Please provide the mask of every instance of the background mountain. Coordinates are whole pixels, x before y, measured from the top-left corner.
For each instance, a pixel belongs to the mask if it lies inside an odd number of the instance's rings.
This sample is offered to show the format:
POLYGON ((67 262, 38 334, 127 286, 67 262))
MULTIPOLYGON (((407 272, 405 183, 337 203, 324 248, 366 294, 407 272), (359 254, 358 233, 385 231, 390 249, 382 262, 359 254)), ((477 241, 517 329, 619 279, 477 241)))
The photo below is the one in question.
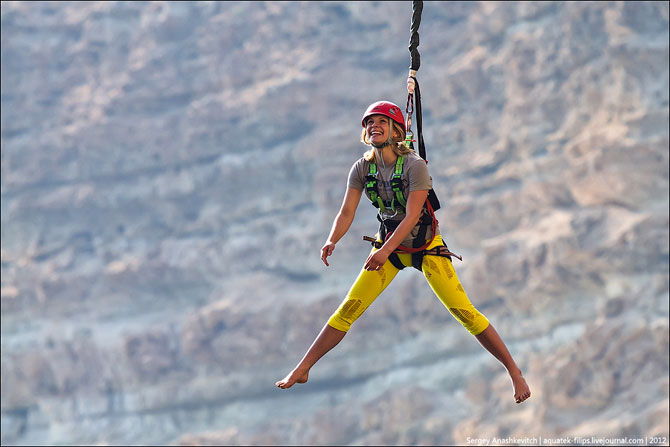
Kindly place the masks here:
POLYGON ((348 235, 339 243, 329 269, 321 264, 318 254, 341 202, 348 170, 365 149, 359 141, 361 114, 369 103, 384 98, 404 105, 411 2, 2 2, 2 118, 2 444, 260 444, 331 445, 466 444, 485 437, 634 437, 669 436, 669 274, 669 35, 668 2, 426 2, 420 31, 421 85, 429 167, 443 207, 437 214, 451 249, 465 257, 455 267, 472 301, 495 325, 526 375, 534 396, 517 406, 505 371, 444 309, 418 272, 406 270, 353 327, 343 342, 313 369, 309 383, 284 392, 274 386, 297 362, 352 283, 370 247, 360 237, 375 233, 374 209, 364 202, 348 235))

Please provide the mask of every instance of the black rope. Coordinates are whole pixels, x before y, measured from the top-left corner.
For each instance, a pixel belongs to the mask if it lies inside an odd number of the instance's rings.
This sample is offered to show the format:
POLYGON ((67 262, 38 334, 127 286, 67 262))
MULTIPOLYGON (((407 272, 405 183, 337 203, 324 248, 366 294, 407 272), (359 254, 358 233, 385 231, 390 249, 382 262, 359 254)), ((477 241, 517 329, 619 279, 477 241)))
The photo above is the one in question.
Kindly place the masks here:
MULTIPOLYGON (((413 113, 415 114, 417 129, 416 136, 416 140, 418 144, 418 150, 419 156, 427 162, 425 143, 423 138, 422 127, 422 113, 420 87, 418 81, 414 75, 420 66, 420 56, 417 48, 419 44, 419 35, 418 31, 421 20, 421 15, 423 7, 423 1, 413 1, 413 16, 412 14, 410 41, 409 49, 411 57, 411 62, 410 69, 415 73, 410 72, 410 76, 414 82, 414 94, 408 93, 408 101, 406 111, 408 115, 408 131, 411 124, 411 106, 412 96, 414 96, 414 102, 413 113)), ((428 196, 428 200, 434 212, 440 209, 440 203, 433 189, 430 189, 428 196)), ((414 148, 413 142, 409 147, 414 148)))
MULTIPOLYGON (((419 28, 421 21, 421 16, 423 8, 423 1, 419 0, 412 1, 412 16, 410 30, 410 40, 409 49, 411 62, 410 69, 416 73, 420 66, 420 55, 418 50, 419 42, 419 28)), ((416 117, 417 129, 417 140, 419 147, 419 155, 426 161, 425 147, 422 134, 422 123, 421 102, 419 85, 415 76, 410 71, 410 75, 414 81, 414 94, 408 94, 408 107, 405 109, 408 115, 408 123, 411 123, 411 106, 412 96, 414 96, 414 104, 413 111, 416 117)))
POLYGON ((420 56, 418 51, 419 41, 419 35, 418 30, 420 25, 423 6, 423 1, 419 0, 414 0, 412 7, 413 12, 412 17, 410 31, 409 51, 411 56, 411 60, 410 69, 415 71, 419 69, 420 65, 420 56))

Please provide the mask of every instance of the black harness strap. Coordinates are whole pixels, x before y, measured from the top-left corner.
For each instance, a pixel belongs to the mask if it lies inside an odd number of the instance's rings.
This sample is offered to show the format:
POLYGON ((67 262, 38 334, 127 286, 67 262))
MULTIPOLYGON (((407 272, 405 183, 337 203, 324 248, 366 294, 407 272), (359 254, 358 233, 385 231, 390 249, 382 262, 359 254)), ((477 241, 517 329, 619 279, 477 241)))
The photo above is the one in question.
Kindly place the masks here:
MULTIPOLYGON (((416 270, 422 271, 422 267, 423 259, 425 251, 421 251, 411 254, 412 265, 416 270)), ((421 226, 418 234, 416 239, 414 240, 413 245, 414 248, 417 248, 421 246, 421 244, 416 245, 420 238, 425 241, 426 226, 421 226)))
POLYGON ((401 270, 405 268, 405 266, 401 261, 397 253, 393 252, 395 253, 390 254, 388 259, 397 269, 401 270))
MULTIPOLYGON (((377 217, 380 222, 379 232, 378 234, 381 241, 385 241, 389 233, 395 230, 400 223, 396 221, 388 220, 384 221, 378 214, 377 217)), ((401 261, 398 256, 395 252, 390 255, 388 259, 394 266, 400 270, 404 270, 405 266, 401 261)), ((378 246, 381 247, 381 244, 378 246)))

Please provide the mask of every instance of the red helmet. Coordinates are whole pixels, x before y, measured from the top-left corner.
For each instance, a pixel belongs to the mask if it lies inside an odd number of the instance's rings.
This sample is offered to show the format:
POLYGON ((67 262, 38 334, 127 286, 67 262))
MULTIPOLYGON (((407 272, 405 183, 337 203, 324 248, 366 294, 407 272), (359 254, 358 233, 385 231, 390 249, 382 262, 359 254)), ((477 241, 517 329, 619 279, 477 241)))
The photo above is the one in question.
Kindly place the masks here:
POLYGON ((401 126, 404 132, 406 132, 406 127, 403 115, 401 109, 394 103, 387 101, 379 101, 370 105, 367 109, 362 119, 362 126, 365 127, 367 118, 373 115, 378 114, 386 116, 390 118, 401 126))

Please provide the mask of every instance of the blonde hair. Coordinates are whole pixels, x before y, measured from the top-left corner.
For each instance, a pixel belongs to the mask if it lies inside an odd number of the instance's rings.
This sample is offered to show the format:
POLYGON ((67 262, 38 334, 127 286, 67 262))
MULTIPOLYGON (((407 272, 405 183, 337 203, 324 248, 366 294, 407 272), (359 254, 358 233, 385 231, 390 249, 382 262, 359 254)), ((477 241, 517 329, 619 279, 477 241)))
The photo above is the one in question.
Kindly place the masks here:
MULTIPOLYGON (((405 141, 405 134, 401 125, 391 120, 389 121, 393 123, 393 131, 391 141, 392 150, 399 157, 414 151, 406 146, 405 141)), ((375 151, 373 146, 372 148, 365 152, 363 156, 366 161, 371 162, 375 160, 375 151)), ((372 146, 368 137, 366 128, 363 128, 360 141, 369 146, 372 146)))

